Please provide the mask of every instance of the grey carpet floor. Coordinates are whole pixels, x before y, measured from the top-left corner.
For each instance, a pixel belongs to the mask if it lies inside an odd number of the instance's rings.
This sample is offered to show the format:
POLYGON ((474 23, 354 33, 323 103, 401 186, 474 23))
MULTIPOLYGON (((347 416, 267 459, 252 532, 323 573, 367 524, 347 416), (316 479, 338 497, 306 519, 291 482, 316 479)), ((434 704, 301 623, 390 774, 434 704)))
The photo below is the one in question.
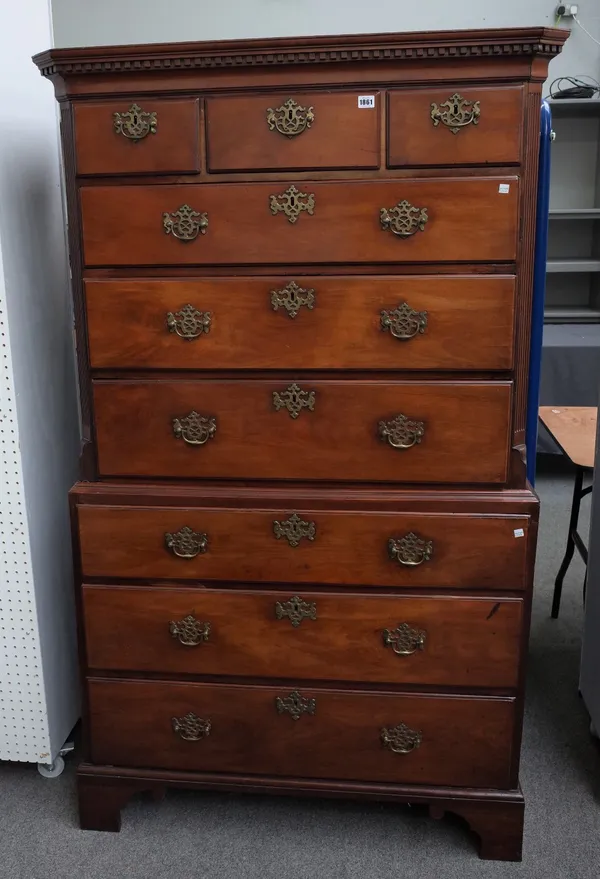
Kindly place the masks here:
MULTIPOLYGON (((600 749, 588 734, 589 720, 577 692, 580 644, 582 564, 575 559, 566 581, 560 620, 548 619, 553 581, 562 555, 570 505, 571 479, 565 474, 539 476, 537 486, 542 499, 542 520, 538 556, 521 779, 527 801, 523 864, 479 862, 470 836, 460 821, 434 821, 407 807, 281 798, 224 796, 172 791, 160 805, 141 799, 125 808, 120 835, 79 831, 77 823, 72 760, 61 778, 45 781, 32 766, 5 764, 0 767, 0 878, 7 879, 228 879, 233 876, 248 879, 324 879, 350 879, 512 877, 533 879, 597 879, 600 875, 600 749)), ((585 506, 582 533, 589 513, 585 506)))

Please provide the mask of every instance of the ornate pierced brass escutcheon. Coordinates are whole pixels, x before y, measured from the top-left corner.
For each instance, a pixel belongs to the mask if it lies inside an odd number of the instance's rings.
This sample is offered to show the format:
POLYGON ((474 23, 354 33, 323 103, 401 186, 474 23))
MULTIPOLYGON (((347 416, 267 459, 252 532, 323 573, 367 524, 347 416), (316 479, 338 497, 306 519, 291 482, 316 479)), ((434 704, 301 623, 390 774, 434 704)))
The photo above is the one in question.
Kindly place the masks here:
POLYGON ((156 134, 157 130, 157 113, 144 111, 135 103, 125 112, 121 113, 117 112, 113 113, 114 125, 115 132, 122 135, 133 142, 138 142, 144 138, 149 134, 156 134))
POLYGON ((295 224, 300 214, 305 211, 310 215, 314 215, 315 199, 314 194, 300 192, 293 184, 284 192, 278 195, 270 195, 270 204, 271 214, 276 215, 280 212, 284 213, 290 223, 295 224))
POLYGON ((188 416, 173 419, 173 433, 176 438, 180 438, 190 445, 204 445, 208 440, 213 438, 217 429, 216 417, 203 416, 193 410, 188 416))
POLYGON ((197 741, 201 740, 209 735, 211 731, 212 725, 210 720, 205 720, 190 712, 183 717, 178 718, 174 716, 171 720, 173 732, 186 741, 197 741))
POLYGON ((270 130, 275 130, 290 139, 300 134, 310 128, 315 119, 313 107, 304 107, 300 105, 293 99, 289 97, 280 107, 267 109, 266 114, 267 122, 270 130))
POLYGON ((419 312, 413 309, 405 301, 393 310, 381 310, 381 329, 384 331, 388 330, 394 338, 401 340, 408 340, 419 334, 423 334, 427 325, 428 319, 428 315, 426 311, 419 312))
POLYGON ((414 654, 418 650, 423 650, 426 638, 426 631, 411 628, 408 623, 399 623, 397 627, 392 630, 384 629, 382 633, 384 646, 388 647, 392 647, 394 653, 400 656, 406 656, 414 654))
POLYGON ((416 749, 421 745, 423 736, 420 731, 414 730, 402 723, 393 728, 382 728, 380 732, 380 737, 382 745, 395 753, 402 754, 407 754, 416 749))
POLYGON ((439 104, 431 102, 431 118, 435 128, 441 123, 445 126, 455 135, 463 128, 470 124, 477 125, 480 117, 480 101, 473 102, 464 98, 458 93, 454 93, 446 101, 439 104))
POLYGON ((407 201, 403 200, 393 207, 388 209, 384 208, 380 208, 380 222, 381 226, 384 231, 388 230, 397 236, 404 239, 410 237, 419 231, 424 231, 426 223, 428 222, 428 214, 426 208, 419 208, 412 205, 407 201))
POLYGON ((416 566, 431 560, 433 553, 433 541, 420 538, 414 533, 410 532, 403 537, 398 539, 390 538, 388 542, 388 550, 390 559, 396 560, 401 564, 408 566, 416 566))
POLYGON ((314 309, 315 301, 315 293, 314 289, 305 289, 299 286, 295 281, 290 281, 284 288, 271 291, 271 302, 274 312, 281 308, 285 309, 290 318, 295 318, 299 312, 300 308, 304 306, 310 310, 314 309))
POLYGON ((201 554, 206 553, 208 546, 208 538, 206 533, 195 532, 186 525, 180 531, 172 533, 165 533, 164 537, 166 547, 176 556, 183 559, 192 559, 201 554))
POLYGON ((424 422, 412 420, 401 414, 389 421, 380 421, 378 425, 378 434, 380 439, 396 449, 402 450, 407 449, 420 442, 425 432, 425 426, 424 422))
POLYGON ((316 536, 316 526, 315 522, 309 522, 302 520, 298 513, 294 513, 286 520, 281 521, 275 520, 273 523, 274 534, 277 539, 286 538, 291 547, 297 547, 303 538, 313 541, 316 536))
POLYGON ((183 204, 180 208, 171 213, 167 212, 163 212, 163 227, 166 234, 171 234, 176 238, 185 242, 195 240, 199 234, 205 235, 208 227, 208 213, 195 211, 189 204, 183 204))
POLYGON ((298 596, 295 596, 289 600, 284 602, 276 602, 275 607, 276 618, 280 620, 284 618, 288 618, 294 628, 298 628, 303 619, 317 620, 316 602, 307 602, 303 600, 298 596))
POLYGON ((302 696, 298 690, 293 690, 287 698, 277 697, 275 701, 277 712, 281 714, 288 712, 294 721, 298 721, 302 714, 307 713, 314 716, 316 709, 316 701, 313 697, 308 699, 302 696))
POLYGON ((200 337, 204 334, 209 333, 211 324, 212 316, 210 312, 201 312, 189 303, 181 308, 179 312, 168 312, 166 318, 168 331, 174 333, 183 339, 191 341, 200 337))
POLYGON ((316 396, 316 392, 302 390, 295 382, 282 392, 273 392, 273 404, 277 412, 283 408, 287 409, 292 419, 296 419, 299 415, 302 409, 306 408, 310 411, 314 411, 316 396))
POLYGON ((208 641, 211 630, 211 623, 198 621, 193 615, 189 615, 178 621, 170 621, 169 628, 172 637, 178 640, 183 646, 190 647, 194 647, 208 641))

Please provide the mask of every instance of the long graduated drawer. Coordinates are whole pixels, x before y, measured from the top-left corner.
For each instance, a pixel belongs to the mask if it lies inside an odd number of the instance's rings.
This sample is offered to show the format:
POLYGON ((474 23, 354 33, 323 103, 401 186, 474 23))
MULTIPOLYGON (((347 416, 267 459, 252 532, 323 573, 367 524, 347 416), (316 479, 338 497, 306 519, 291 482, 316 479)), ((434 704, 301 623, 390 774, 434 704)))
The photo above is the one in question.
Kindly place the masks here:
POLYGON ((289 276, 217 278, 87 280, 85 286, 91 367, 97 369, 311 369, 509 370, 514 362, 515 278, 511 276, 435 276, 289 276))
POLYGON ((519 671, 523 600, 515 598, 423 597, 346 593, 273 591, 259 590, 83 585, 83 604, 88 667, 93 669, 199 675, 220 675, 481 687, 516 687, 519 671))
POLYGON ((513 262, 516 256, 518 224, 519 178, 509 176, 371 181, 274 181, 267 183, 110 186, 83 186, 80 190, 84 260, 87 266, 238 264, 458 262, 513 262))
POLYGON ((513 698, 405 695, 394 693, 294 687, 292 683, 278 687, 106 680, 88 680, 90 743, 94 763, 216 772, 244 772, 286 776, 347 779, 497 787, 508 786, 512 756, 512 736, 515 711, 513 698))
POLYGON ((104 380, 93 382, 99 472, 104 477, 138 476, 186 479, 207 478, 366 481, 428 483, 502 483, 506 480, 510 442, 512 381, 412 381, 333 379, 264 380, 218 379, 163 381, 104 380))
POLYGON ((152 506, 77 503, 81 571, 86 578, 205 580, 282 583, 312 583, 412 588, 431 587, 450 589, 524 590, 531 520, 526 510, 462 510, 460 504, 437 510, 425 501, 408 511, 386 510, 383 502, 355 510, 323 508, 305 497, 278 501, 256 495, 251 508, 222 506, 219 500, 196 500, 193 507, 182 498, 170 506, 152 506))

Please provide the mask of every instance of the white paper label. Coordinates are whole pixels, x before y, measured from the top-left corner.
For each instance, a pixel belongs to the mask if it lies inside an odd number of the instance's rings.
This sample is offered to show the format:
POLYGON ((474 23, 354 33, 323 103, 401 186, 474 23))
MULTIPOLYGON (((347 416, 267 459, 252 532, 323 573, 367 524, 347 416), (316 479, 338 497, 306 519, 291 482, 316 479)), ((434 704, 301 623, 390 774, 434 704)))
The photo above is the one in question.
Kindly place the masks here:
POLYGON ((362 96, 358 96, 358 109, 375 108, 375 95, 364 95, 362 96))
POLYGON ((498 190, 500 194, 508 194, 510 190, 510 186, 509 184, 501 183, 498 190))
POLYGON ((520 538, 525 536, 524 531, 524 529, 520 528, 518 529, 514 529, 514 534, 515 538, 520 538))

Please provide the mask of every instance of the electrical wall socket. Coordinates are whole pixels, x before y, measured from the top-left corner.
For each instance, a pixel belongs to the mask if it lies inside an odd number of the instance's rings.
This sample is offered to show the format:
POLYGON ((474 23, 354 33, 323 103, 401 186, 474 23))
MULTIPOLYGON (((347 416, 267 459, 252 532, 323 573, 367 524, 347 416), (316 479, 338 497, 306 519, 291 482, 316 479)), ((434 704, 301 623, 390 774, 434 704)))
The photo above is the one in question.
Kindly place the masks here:
POLYGON ((577 15, 579 11, 579 4, 559 4, 556 10, 556 15, 560 17, 573 17, 577 15))

